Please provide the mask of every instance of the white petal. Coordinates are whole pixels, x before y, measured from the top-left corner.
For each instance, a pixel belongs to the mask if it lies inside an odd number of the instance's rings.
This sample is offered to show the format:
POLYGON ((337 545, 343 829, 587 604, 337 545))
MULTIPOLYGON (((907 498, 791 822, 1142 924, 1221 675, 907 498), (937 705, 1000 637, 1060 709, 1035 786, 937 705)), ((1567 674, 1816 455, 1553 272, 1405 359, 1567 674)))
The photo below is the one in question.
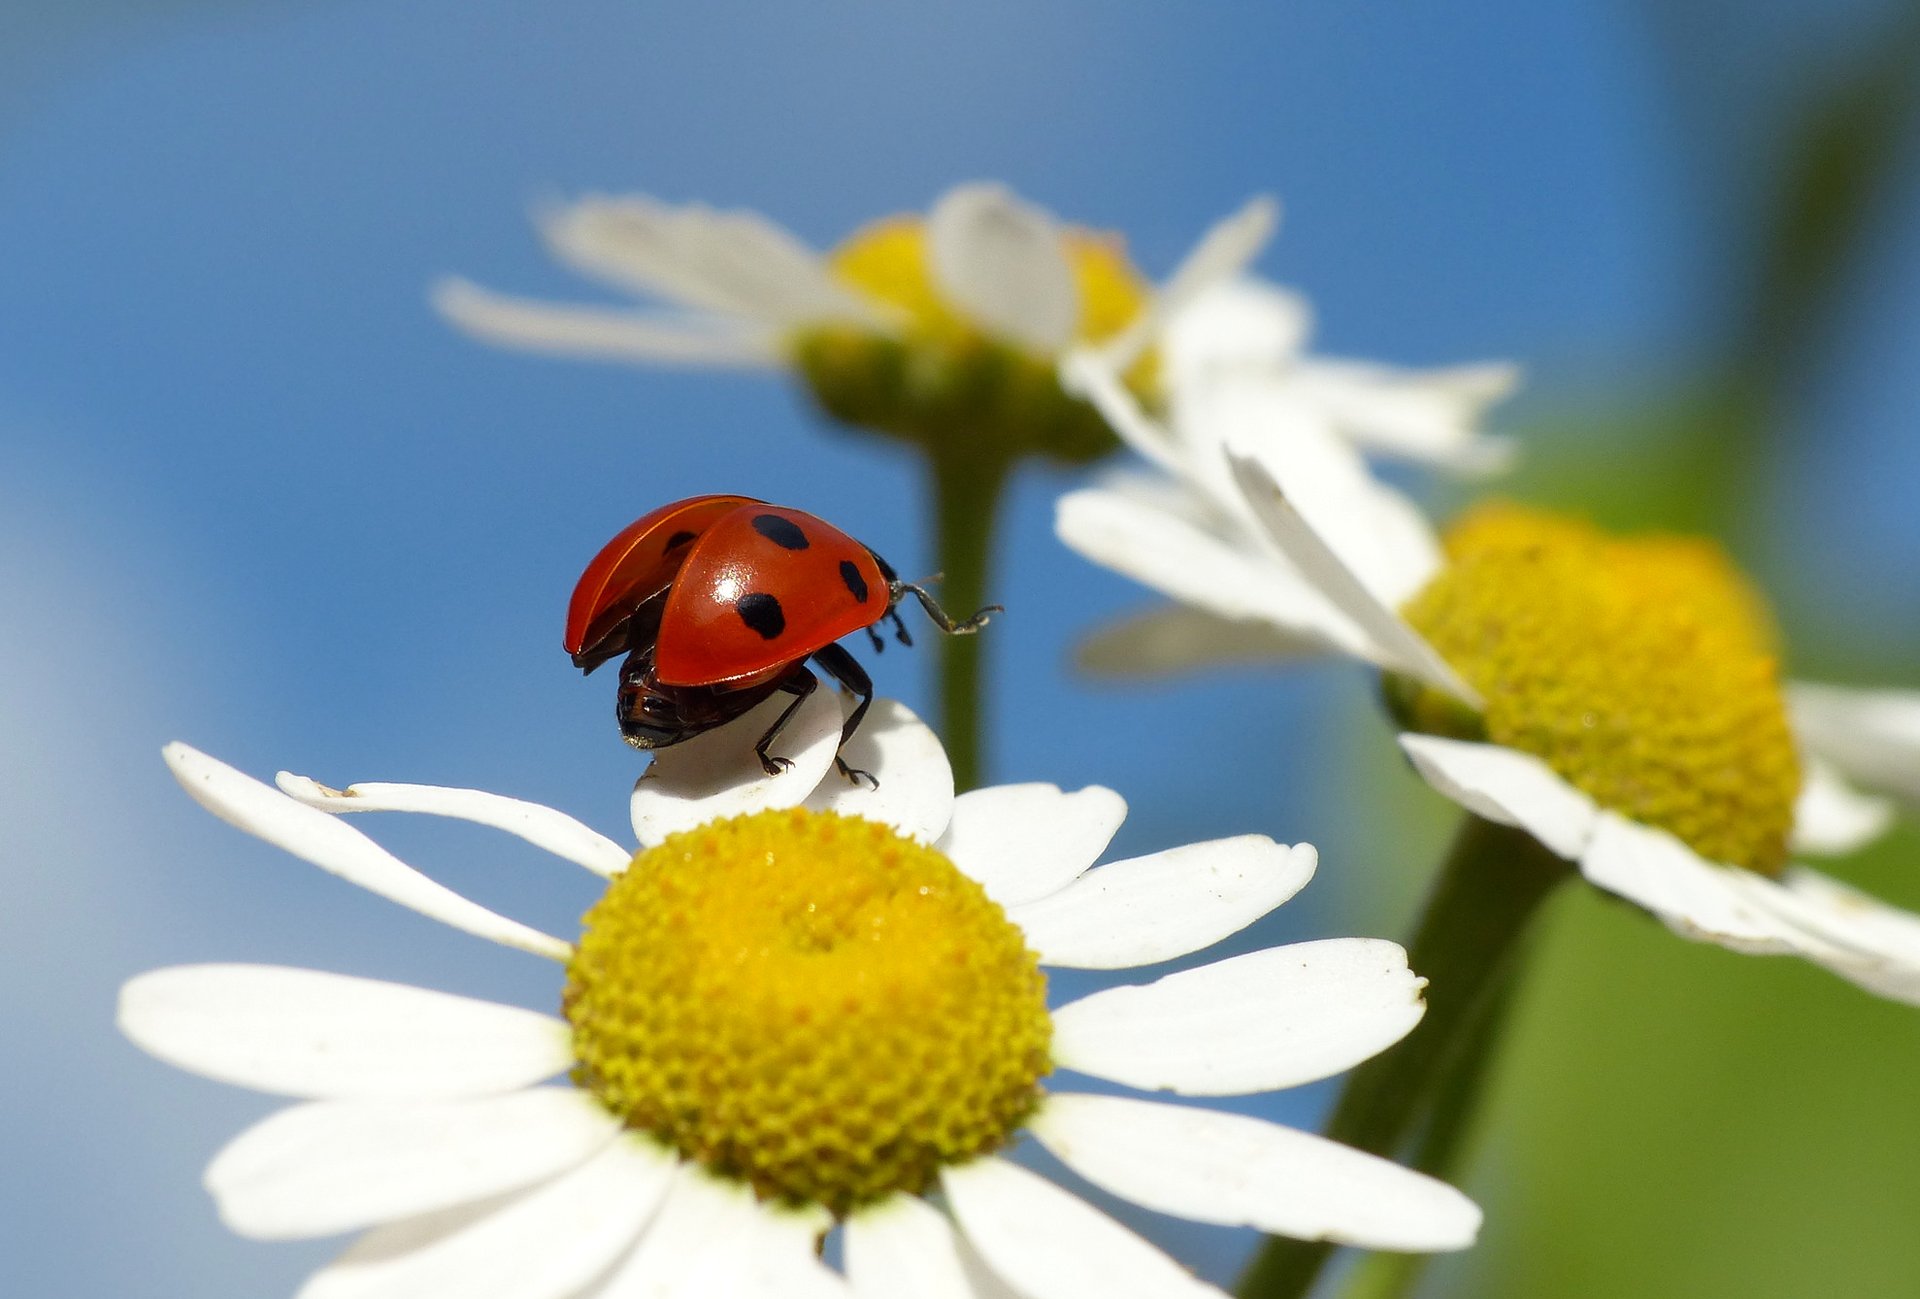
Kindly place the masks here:
POLYGON ((1920 915, 1887 904, 1817 872, 1797 867, 1788 869, 1779 882, 1755 878, 1748 895, 1758 904, 1787 919, 1817 945, 1802 953, 1841 976, 1877 994, 1911 1004, 1920 1004, 1920 915))
POLYGON ((1471 1200, 1447 1184, 1346 1146, 1253 1117, 1116 1096, 1051 1095, 1028 1127, 1058 1158, 1094 1184, 1145 1207, 1192 1220, 1228 1226, 1250 1226, 1271 1234, 1405 1252, 1460 1249, 1473 1242, 1483 1216, 1471 1200))
POLYGON ((927 231, 929 267, 945 298, 987 330, 1049 354, 1063 348, 1073 337, 1080 315, 1079 294, 1056 221, 1047 213, 1023 202, 999 184, 974 184, 955 187, 940 198, 929 213, 927 231))
POLYGON ((221 819, 286 851, 381 896, 468 933, 563 962, 572 951, 569 944, 479 906, 407 866, 357 830, 307 806, 189 746, 177 742, 167 745, 162 752, 173 774, 190 795, 221 819))
POLYGON ((1255 259, 1273 235, 1279 220, 1279 204, 1269 196, 1258 196, 1210 228, 1158 290, 1146 310, 1119 335, 1101 349, 1108 363, 1121 371, 1131 366, 1153 341, 1154 335, 1166 327, 1171 345, 1171 323, 1180 319, 1212 290, 1233 280, 1255 259))
POLYGON ((230 1141, 209 1166, 204 1180, 228 1228, 252 1238, 277 1239, 326 1236, 475 1201, 524 1187, 577 1166, 613 1140, 621 1122, 586 1093, 572 1088, 536 1088, 483 1099, 446 1102, 317 1102, 281 1110, 230 1141))
POLYGON ((166 968, 137 976, 122 987, 118 1026, 136 1045, 171 1064, 219 1080, 268 1092, 322 1099, 445 1099, 490 1095, 526 1087, 568 1069, 573 1059, 570 1028, 562 1021, 535 1012, 413 987, 309 970, 249 965, 203 965, 166 968))
POLYGON ((1083 556, 1185 604, 1223 618, 1267 624, 1304 646, 1359 655, 1370 653, 1372 642, 1300 573, 1243 540, 1207 530, 1182 517, 1103 487, 1070 491, 1056 502, 1055 531, 1063 543, 1083 556))
POLYGON ((1178 477, 1184 473, 1174 436, 1157 421, 1147 415, 1123 381, 1122 370, 1114 366, 1102 350, 1082 346, 1065 353, 1059 367, 1059 380, 1064 391, 1092 403, 1123 443, 1157 467, 1178 477))
POLYGON ((792 764, 774 776, 766 774, 755 751, 755 744, 794 699, 779 691, 745 715, 721 727, 656 753, 652 763, 636 784, 632 800, 633 829, 642 847, 655 845, 669 835, 717 819, 803 804, 832 769, 843 719, 842 705, 837 691, 817 688, 790 718, 770 748, 771 755, 785 758, 792 764))
POLYGON ((1578 860, 1594 834, 1599 812, 1591 800, 1536 757, 1504 746, 1416 734, 1402 734, 1398 740, 1422 778, 1443 795, 1485 819, 1528 831, 1552 852, 1568 860, 1578 860))
POLYGON ((1311 877, 1318 857, 1311 845, 1287 846, 1257 834, 1196 844, 1100 866, 1048 897, 1009 908, 1009 918, 1019 925, 1043 965, 1112 969, 1151 964, 1200 950, 1249 925, 1292 897, 1311 877))
POLYGON ((434 286, 432 304, 450 323, 483 342, 557 355, 623 361, 732 368, 773 368, 782 364, 776 332, 748 322, 704 317, 674 317, 599 307, 558 305, 493 292, 461 279, 447 279, 434 286))
POLYGON ((745 211, 719 212, 698 204, 675 206, 639 195, 612 198, 591 196, 548 212, 541 228, 554 254, 583 271, 635 291, 785 329, 834 318, 862 323, 875 320, 873 309, 835 280, 823 256, 759 214, 745 211))
POLYGON ((1303 349, 1314 325, 1312 306, 1302 294, 1261 279, 1248 277, 1214 285, 1169 320, 1161 350, 1174 390, 1181 390, 1225 370, 1247 370, 1277 373, 1289 368, 1303 349))
POLYGON ((1126 615, 1095 628, 1074 647, 1074 669, 1090 677, 1105 679, 1158 679, 1214 669, 1263 667, 1321 655, 1325 652, 1325 639, 1293 636, 1267 623, 1237 621, 1181 605, 1165 605, 1126 615))
POLYGON ((1036 783, 988 787, 962 794, 955 800, 951 822, 938 846, 960 870, 978 882, 994 900, 1008 907, 1046 896, 1067 885, 1097 860, 1125 819, 1126 803, 1116 792, 1094 785, 1069 794, 1052 785, 1036 783))
POLYGON ((937 840, 947 827, 955 803, 952 769, 940 740, 910 709, 892 699, 877 699, 841 755, 851 768, 869 773, 879 784, 842 778, 837 771, 827 776, 805 802, 805 807, 861 817, 891 825, 902 834, 928 844, 937 840))
POLYGON ((1273 541, 1307 579, 1327 599, 1365 633, 1374 648, 1374 660, 1445 690, 1475 708, 1482 706, 1481 698, 1395 610, 1383 603, 1306 522, 1260 463, 1230 449, 1229 453, 1236 478, 1273 541))
POLYGON ((1190 1095, 1244 1094, 1294 1086, 1342 1072, 1380 1052, 1410 1031, 1425 1012, 1420 993, 1426 982, 1409 971, 1403 949, 1385 940, 1341 938, 1266 949, 1169 975, 1151 984, 1110 988, 1055 1011, 1053 1055, 1058 1065, 1144 1090, 1167 1090, 1190 1095))
POLYGON ((383 783, 356 783, 341 791, 305 777, 282 771, 275 778, 281 792, 309 806, 331 813, 398 811, 450 817, 505 831, 606 878, 624 869, 633 855, 628 849, 564 813, 539 804, 477 790, 413 784, 383 783))
POLYGON ((1487 407, 1509 395, 1518 385, 1520 371, 1511 364, 1491 363, 1427 370, 1406 370, 1366 363, 1315 358, 1302 361, 1292 378, 1337 421, 1345 434, 1364 447, 1476 476, 1496 472, 1509 466, 1515 449, 1512 441, 1478 431, 1487 407))
POLYGON ((405 1222, 370 1232, 301 1288, 298 1299, 419 1299, 423 1296, 458 1296, 462 1299, 567 1299, 593 1280, 638 1236, 674 1176, 673 1158, 636 1137, 621 1137, 583 1165, 481 1217, 419 1244, 405 1222))
POLYGON ((852 1215, 846 1223, 845 1260, 851 1291, 861 1299, 997 1299, 1003 1292, 1007 1299, 1019 1298, 997 1288, 997 1280, 985 1274, 943 1215, 915 1195, 897 1195, 852 1215))
POLYGON ((1896 810, 1891 800, 1861 793, 1853 788, 1832 764, 1810 755, 1803 758, 1803 784, 1795 806, 1791 845, 1794 851, 1821 855, 1847 854, 1882 836, 1891 827, 1896 810))
POLYGON ((1798 740, 1814 754, 1830 762, 1846 775, 1869 788, 1911 799, 1920 799, 1920 690, 1858 689, 1832 685, 1795 683, 1789 693, 1790 710, 1798 740))
POLYGON ((847 1296, 847 1288, 816 1260, 812 1244, 832 1224, 823 1211, 758 1204, 746 1185, 712 1177, 689 1165, 676 1180, 659 1215, 635 1250, 593 1295, 597 1299, 812 1299, 816 1296, 847 1296))
POLYGON ((1581 872, 1590 882, 1649 910, 1683 936, 1755 954, 1777 954, 1796 950, 1788 929, 1745 898, 1740 875, 1751 874, 1707 861, 1669 833, 1631 821, 1605 809, 1599 814, 1592 840, 1580 860, 1581 872))
POLYGON ((1223 1292, 1193 1277, 1180 1264, 1106 1215, 1036 1174, 996 1157, 942 1170, 942 1183, 966 1238, 1001 1277, 1027 1299, 1223 1299, 1223 1292))

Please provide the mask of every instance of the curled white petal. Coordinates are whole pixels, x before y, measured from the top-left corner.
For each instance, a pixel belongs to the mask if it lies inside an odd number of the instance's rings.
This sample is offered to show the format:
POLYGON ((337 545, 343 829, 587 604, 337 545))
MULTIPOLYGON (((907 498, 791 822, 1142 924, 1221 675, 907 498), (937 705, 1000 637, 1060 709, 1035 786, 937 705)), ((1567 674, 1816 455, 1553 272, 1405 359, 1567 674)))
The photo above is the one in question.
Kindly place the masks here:
POLYGON ((1803 759, 1803 784, 1795 806, 1791 845, 1794 851, 1820 855, 1842 855, 1854 851, 1886 833, 1895 818, 1895 805, 1888 799, 1862 793, 1852 787, 1831 763, 1809 755, 1803 759))
POLYGON ((573 1060, 570 1028, 563 1021, 530 1011, 413 987, 309 970, 249 965, 197 965, 156 970, 131 979, 121 991, 118 1022, 122 1031, 142 1049, 178 1067, 233 1084, 287 1095, 325 1099, 444 1099, 489 1095, 525 1087, 566 1070, 573 1060))
POLYGON ((317 811, 187 745, 176 742, 162 750, 168 766, 186 791, 217 817, 288 852, 383 897, 472 935, 564 962, 572 950, 568 943, 492 912, 427 878, 342 821, 317 811))
POLYGON ((910 709, 892 699, 876 699, 855 734, 840 754, 852 769, 870 774, 876 783, 843 777, 836 771, 826 776, 805 803, 805 807, 856 816, 887 824, 907 837, 931 844, 944 833, 951 818, 955 796, 951 765, 939 738, 910 709))
POLYGON ((1398 741, 1420 775, 1436 790, 1477 815, 1497 823, 1525 829, 1557 856, 1577 861, 1593 837, 1600 812, 1590 799, 1536 757, 1504 746, 1416 734, 1402 734, 1398 741))
POLYGON ((1009 907, 1043 897, 1067 885, 1096 861, 1125 819, 1126 803, 1115 791, 1094 785, 1069 794, 1048 783, 994 786, 962 794, 955 801, 950 825, 938 846, 961 871, 978 882, 995 901, 1009 907))
POLYGON ((1167 1090, 1190 1095, 1232 1095, 1285 1088, 1339 1073, 1373 1056, 1408 1033, 1424 1014, 1423 981, 1410 971, 1402 948, 1384 940, 1341 938, 1266 949, 1169 975, 1152 983, 1111 988, 1065 1006, 1054 1014, 1054 1059, 1061 1066, 1144 1090, 1167 1090))
POLYGON ((1246 1226, 1294 1238, 1408 1252, 1459 1249, 1473 1243, 1483 1215, 1470 1199, 1445 1183, 1335 1142, 1249 1116, 1123 1097, 1066 1094, 1050 1096, 1029 1127, 1060 1160, 1096 1185, 1146 1207, 1193 1220, 1229 1226, 1246 1226))
POLYGON ((613 1140, 620 1127, 619 1119, 578 1089, 542 1087, 472 1100, 429 1102, 317 1102, 283 1109, 245 1131, 218 1153, 204 1179, 228 1228, 252 1238, 279 1239, 326 1236, 484 1199, 538 1182, 578 1165, 613 1140))
POLYGON ((674 317, 609 308, 553 304, 497 293, 460 279, 447 279, 434 286, 432 304, 448 321, 480 341, 555 355, 674 365, 696 365, 726 368, 773 368, 780 364, 779 339, 773 330, 747 322, 707 317, 674 317))
POLYGON ((996 1156, 942 1170, 941 1180, 966 1239, 1015 1291, 1029 1299, 1226 1299, 1222 1291, 1196 1278, 1160 1250, 1088 1204, 1033 1173, 996 1156))
POLYGON ((1257 834, 1178 847, 1150 856, 1118 861, 1096 868, 1050 896, 1009 908, 1009 916, 1021 929, 1044 965, 1109 969, 1148 965, 1205 948, 1254 922, 1293 896, 1311 877, 1318 857, 1311 845, 1287 846, 1257 834))
POLYGON ((636 1137, 621 1137, 576 1169, 475 1219, 454 1218, 452 1228, 422 1239, 410 1223, 370 1231, 302 1288, 298 1299, 415 1299, 428 1295, 457 1295, 465 1299, 569 1299, 601 1273, 638 1236, 674 1176, 674 1159, 636 1137))
POLYGON ((1058 352, 1073 336, 1080 314, 1079 294, 1058 225, 1049 214, 1020 200, 1001 185, 971 184, 953 188, 936 202, 927 219, 927 241, 929 266, 945 297, 988 331, 1000 334, 1045 353, 1058 352))
POLYGON ((842 705, 836 691, 816 689, 789 719, 770 748, 770 755, 786 758, 791 765, 771 776, 763 770, 754 746, 794 698, 779 691, 739 719, 659 752, 635 786, 632 802, 633 829, 641 846, 653 846, 669 835, 721 818, 800 805, 812 794, 832 768, 843 720, 842 705))
POLYGON ((332 813, 391 811, 434 815, 469 821, 507 832, 606 878, 618 873, 631 861, 631 851, 564 813, 536 803, 477 790, 412 784, 384 783, 356 783, 341 791, 305 777, 282 771, 276 777, 276 785, 288 796, 317 809, 332 813))

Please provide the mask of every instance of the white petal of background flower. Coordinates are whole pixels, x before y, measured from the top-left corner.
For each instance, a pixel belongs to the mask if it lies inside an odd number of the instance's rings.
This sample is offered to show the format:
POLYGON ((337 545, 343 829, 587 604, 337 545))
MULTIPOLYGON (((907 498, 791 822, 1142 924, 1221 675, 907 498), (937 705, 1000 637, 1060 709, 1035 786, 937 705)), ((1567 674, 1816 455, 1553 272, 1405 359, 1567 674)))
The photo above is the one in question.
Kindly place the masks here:
POLYGON ((187 792, 216 816, 284 851, 399 904, 468 933, 555 960, 566 960, 571 945, 486 909, 420 874, 352 827, 311 808, 189 746, 175 742, 162 750, 168 765, 187 792))
POLYGON ((255 1090, 318 1099, 444 1099, 490 1095, 531 1085, 568 1069, 573 1059, 570 1027, 558 1019, 521 1009, 408 986, 310 970, 254 965, 196 965, 155 970, 128 981, 121 993, 118 1020, 121 1030, 144 1050, 180 1068, 255 1090))
POLYGON ((1460 1249, 1473 1242, 1483 1215, 1471 1200, 1446 1183, 1326 1139, 1248 1116, 1124 1097, 1065 1094, 1050 1096, 1030 1125, 1036 1136, 1067 1165, 1096 1185, 1145 1207, 1197 1221, 1255 1228, 1301 1240, 1327 1240, 1374 1249, 1421 1251, 1460 1249))
POLYGON ((762 768, 753 746, 794 699, 778 692, 739 719, 654 754, 650 765, 635 786, 631 804, 634 831, 641 846, 653 846, 669 835, 710 820, 802 804, 831 770, 843 720, 842 704, 837 690, 816 689, 800 706, 769 748, 770 755, 787 758, 792 765, 771 777, 762 768))
POLYGON ((1601 810, 1592 839, 1580 860, 1581 871, 1589 881, 1649 910, 1683 936, 1757 954, 1775 954, 1793 951, 1804 944, 1796 943, 1788 927, 1765 914, 1743 895, 1737 876, 1748 873, 1706 861, 1671 834, 1632 821, 1613 812, 1601 810))
POLYGON ((1181 676, 1207 669, 1261 667, 1324 655, 1328 649, 1324 636, 1295 636, 1270 623, 1230 619, 1185 604, 1170 604, 1123 616, 1098 627, 1075 646, 1074 667, 1089 676, 1133 679, 1181 676))
POLYGON ((597 1276, 637 1237, 673 1177, 673 1159, 637 1138, 622 1137, 575 1170, 409 1250, 376 1229, 308 1281, 298 1299, 415 1299, 435 1295, 459 1296, 463 1299, 569 1299, 597 1276))
POLYGON ((1176 476, 1185 468, 1170 433, 1147 415, 1124 385, 1120 374, 1099 350, 1080 348, 1067 352, 1059 366, 1059 379, 1065 391, 1091 402, 1122 442, 1156 467, 1176 476))
POLYGON ((1864 786, 1920 801, 1920 691, 1892 689, 1862 689, 1825 684, 1795 683, 1790 687, 1789 706, 1797 736, 1806 747, 1864 786))
POLYGON ((1323 595, 1363 630, 1372 645, 1371 661, 1400 670, 1450 693, 1476 708, 1482 705, 1478 695, 1397 612, 1378 597, 1295 509, 1262 464, 1229 448, 1230 461, 1248 501, 1278 547, 1323 595))
POLYGON ((944 295, 989 332, 1001 334, 1046 354, 1060 350, 1071 340, 1080 312, 1079 294, 1056 221, 1050 214, 1022 201, 1001 185, 982 183, 955 187, 940 198, 928 213, 927 253, 930 270, 944 295))
POLYGON ((954 807, 954 787, 951 767, 939 738, 910 709, 892 699, 877 699, 840 755, 852 768, 871 774, 879 784, 850 780, 832 768, 805 802, 805 807, 861 817, 891 825, 902 834, 925 843, 934 842, 945 832, 954 807))
POLYGON ((1171 385, 1177 390, 1187 388, 1223 370, 1277 372, 1295 362, 1314 326, 1313 307, 1302 294, 1264 280, 1249 277, 1218 284, 1194 299, 1187 308, 1170 318, 1162 346, 1171 385))
POLYGON ((1069 884, 1099 858, 1126 817, 1126 803, 1115 791, 1094 785, 1068 794, 1049 783, 992 786, 960 795, 955 801, 950 826, 937 846, 960 870, 981 884, 989 895, 1006 907, 1043 897, 1069 884))
POLYGON ((1524 828, 1555 854, 1571 861, 1578 860, 1593 837, 1599 814, 1591 799, 1563 779, 1538 757, 1502 746, 1410 733, 1399 736, 1399 742, 1418 774, 1439 792, 1473 813, 1500 824, 1524 828))
POLYGON ((1257 951, 1166 976, 1150 984, 1114 987, 1071 1003, 1054 1013, 1054 1058, 1060 1066, 1144 1090, 1167 1090, 1189 1095, 1235 1095, 1280 1089, 1331 1076, 1366 1060, 1404 1036, 1424 1015, 1423 980, 1409 970, 1403 949, 1382 939, 1338 938, 1257 951))
POLYGON ((1222 1299, 1225 1293, 1193 1277, 1172 1258, 1088 1204, 1036 1174, 995 1156, 942 1171, 941 1180, 964 1234, 996 1273, 1027 1299, 1222 1299))
POLYGON ((356 783, 343 790, 328 787, 310 778, 281 771, 274 781, 283 793, 307 805, 329 813, 408 812, 455 818, 505 831, 607 878, 623 869, 631 861, 632 851, 562 812, 540 804, 478 790, 400 783, 356 783))
POLYGON ((1114 969, 1153 964, 1205 948, 1246 927, 1292 897, 1312 876, 1318 856, 1311 845, 1286 846, 1258 834, 1176 847, 1153 855, 1100 865, 1050 896, 1009 908, 1009 918, 1019 925, 1043 964, 1064 967, 1114 969))
POLYGON ((851 1289, 863 1299, 988 1299, 970 1278, 962 1243, 946 1217, 918 1196, 896 1195, 849 1217, 845 1229, 845 1265, 851 1289))
POLYGON ((1889 799, 1861 793, 1852 787, 1833 765, 1821 758, 1803 755, 1803 784, 1795 806, 1791 842, 1793 851, 1818 855, 1839 855, 1850 853, 1880 837, 1891 827, 1897 810, 1889 799))
POLYGON ((1135 362, 1165 323, 1180 319, 1192 304, 1242 272, 1269 242, 1279 223, 1279 202, 1265 195, 1253 198, 1239 210, 1213 224, 1162 283, 1144 311, 1115 338, 1097 350, 1103 363, 1112 370, 1123 372, 1135 362))
POLYGON ((476 1201, 527 1186, 578 1165, 614 1139, 620 1121, 586 1093, 571 1087, 539 1087, 475 1100, 435 1102, 318 1102, 282 1109, 239 1135, 214 1158, 204 1178, 225 1223, 238 1233, 264 1240, 326 1236, 476 1201))
POLYGON ((1485 476, 1509 467, 1517 449, 1513 440, 1484 433, 1478 428, 1488 406, 1510 394, 1519 384, 1519 368, 1500 362, 1427 370, 1407 370, 1370 363, 1320 358, 1302 358, 1292 378, 1306 397, 1327 410, 1347 437, 1366 449, 1435 465, 1469 476, 1485 476))
POLYGON ((774 368, 782 363, 776 331, 752 322, 638 313, 621 309, 585 306, 565 306, 493 292, 463 279, 447 277, 434 286, 432 304, 450 322, 481 341, 564 356, 648 363, 758 369, 774 368))

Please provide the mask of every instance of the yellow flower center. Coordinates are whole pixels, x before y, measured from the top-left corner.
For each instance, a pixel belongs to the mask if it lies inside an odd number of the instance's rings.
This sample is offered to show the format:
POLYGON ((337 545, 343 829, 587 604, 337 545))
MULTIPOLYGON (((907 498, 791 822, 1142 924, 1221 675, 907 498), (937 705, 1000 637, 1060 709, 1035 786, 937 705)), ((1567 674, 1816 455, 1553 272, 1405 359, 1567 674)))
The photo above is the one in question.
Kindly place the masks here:
MULTIPOLYGON (((1503 503, 1470 510, 1446 536, 1447 567, 1403 610, 1408 619, 1487 701, 1477 730, 1495 743, 1532 753, 1602 806, 1676 835, 1704 857, 1772 875, 1783 867, 1801 773, 1779 679, 1772 625, 1763 601, 1719 549, 1705 540, 1660 536, 1614 538, 1580 522, 1503 503)), ((1398 702, 1415 728, 1458 734, 1475 730, 1431 692, 1399 684, 1398 702)))
POLYGON ((926 1190, 939 1168, 1003 1146, 1036 1104, 1052 1038, 1043 977, 1020 931, 982 889, 938 852, 864 819, 792 809, 732 818, 675 835, 637 856, 584 918, 585 931, 569 966, 564 1008, 575 1034, 576 1080, 632 1128, 647 1131, 718 1173, 745 1179, 763 1196, 821 1204, 839 1214, 893 1192, 926 1190))
MULTIPOLYGON (((830 256, 834 275, 865 298, 905 318, 901 332, 881 334, 845 325, 805 329, 789 341, 795 361, 820 406, 835 418, 941 451, 956 443, 971 451, 993 443, 1004 455, 1037 454, 1075 464, 1096 458, 1117 445, 1108 427, 1088 403, 1059 389, 1055 356, 1038 353, 1017 341, 989 333, 943 296, 928 259, 925 222, 916 216, 877 221, 854 235, 830 256)), ((1075 341, 1094 344, 1114 337, 1137 317, 1147 304, 1151 288, 1129 261, 1118 237, 1073 229, 1063 236, 1079 299, 1075 341)), ((1151 394, 1158 362, 1150 352, 1129 370, 1128 381, 1143 397, 1151 394)))

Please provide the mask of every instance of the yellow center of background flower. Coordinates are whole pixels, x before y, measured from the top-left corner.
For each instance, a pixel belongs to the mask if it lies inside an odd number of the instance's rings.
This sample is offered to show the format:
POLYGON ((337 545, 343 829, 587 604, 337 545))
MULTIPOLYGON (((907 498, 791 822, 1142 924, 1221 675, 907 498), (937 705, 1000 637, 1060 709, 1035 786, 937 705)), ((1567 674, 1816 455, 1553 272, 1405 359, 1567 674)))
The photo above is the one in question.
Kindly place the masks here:
POLYGON ((1499 503, 1471 509, 1445 538, 1448 567, 1405 607, 1405 616, 1485 699, 1484 737, 1538 757, 1605 808, 1672 833, 1707 858, 1774 875, 1783 867, 1801 773, 1781 690, 1772 625, 1763 601, 1718 548, 1703 540, 1663 536, 1613 538, 1582 522, 1499 503))
POLYGON ((792 809, 734 818, 675 835, 637 856, 586 916, 563 998, 579 1061, 573 1078, 633 1128, 649 1132, 717 1172, 749 1181, 762 1196, 822 1204, 838 1214, 895 1191, 923 1191, 940 1168, 1004 1146, 1039 1098, 1038 1080, 1048 1071, 1051 1024, 1036 958, 996 903, 940 853, 863 819, 792 809))
MULTIPOLYGON (((990 334, 943 295, 930 265, 924 219, 899 216, 874 223, 853 235, 829 257, 833 274, 862 296, 902 317, 898 332, 879 332, 855 326, 825 324, 800 331, 788 342, 792 358, 818 405, 837 420, 923 446, 934 455, 957 453, 966 459, 1006 462, 1031 454, 1075 464, 1099 458, 1119 444, 1092 406, 1059 388, 1056 356, 1037 352, 1016 340, 990 334)), ((1137 318, 1147 303, 1152 289, 1129 262, 1117 237, 1070 230, 1061 236, 1079 299, 1074 341, 1092 344, 1112 338, 1137 318)), ((1152 397, 1158 361, 1150 350, 1128 371, 1127 381, 1144 400, 1152 397)))

